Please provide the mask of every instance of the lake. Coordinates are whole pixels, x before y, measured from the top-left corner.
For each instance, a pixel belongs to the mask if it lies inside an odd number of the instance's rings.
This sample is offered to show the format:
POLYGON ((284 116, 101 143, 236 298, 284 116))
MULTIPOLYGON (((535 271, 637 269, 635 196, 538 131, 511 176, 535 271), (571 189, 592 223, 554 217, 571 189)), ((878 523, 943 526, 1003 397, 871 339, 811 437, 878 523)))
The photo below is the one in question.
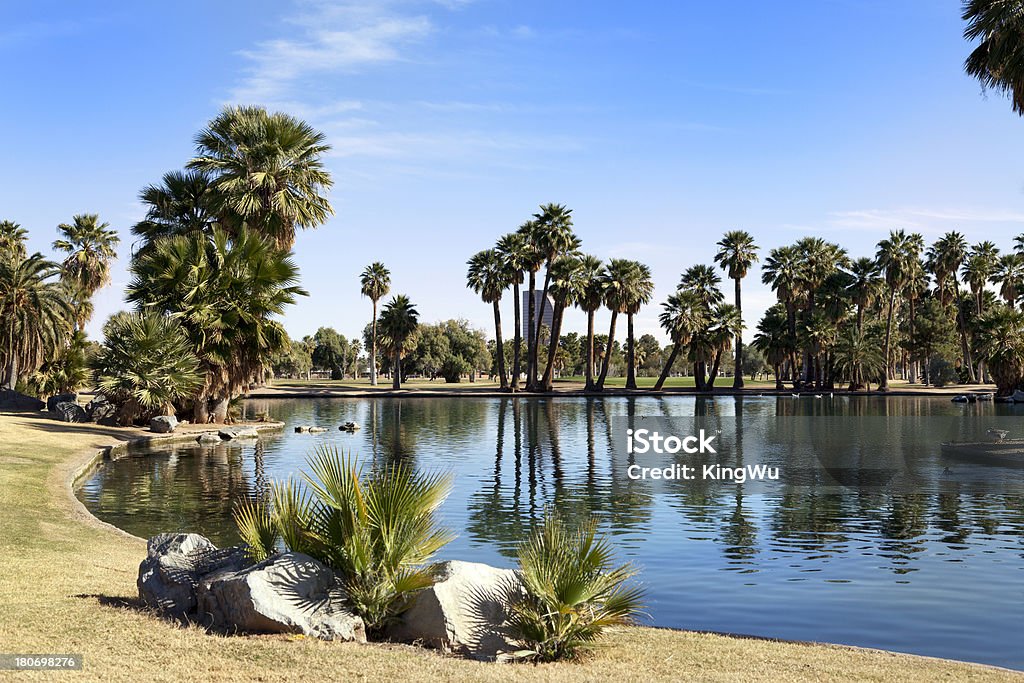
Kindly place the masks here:
POLYGON ((250 418, 263 414, 287 424, 285 432, 253 442, 165 447, 107 463, 82 485, 77 495, 100 518, 144 538, 163 531, 196 531, 225 546, 238 541, 230 516, 234 503, 264 491, 269 480, 298 474, 310 449, 323 442, 357 453, 366 464, 404 460, 422 469, 452 471, 455 489, 440 511, 443 522, 459 536, 440 556, 513 567, 515 547, 551 506, 571 520, 594 514, 614 540, 621 560, 635 563, 647 593, 646 623, 669 627, 848 644, 1024 668, 1024 469, 948 459, 940 450, 941 441, 983 439, 990 428, 1006 429, 1016 439, 1024 408, 992 403, 954 404, 947 398, 825 396, 820 398, 762 397, 512 398, 284 399, 246 401, 243 412, 250 418), (654 481, 629 479, 625 468, 637 459, 621 449, 626 427, 658 425, 694 431, 699 427, 719 436, 718 462, 731 467, 759 463, 779 467, 779 481, 654 481), (292 427, 304 424, 328 427, 325 434, 296 434, 292 427), (363 425, 354 435, 337 431, 348 420, 363 425))

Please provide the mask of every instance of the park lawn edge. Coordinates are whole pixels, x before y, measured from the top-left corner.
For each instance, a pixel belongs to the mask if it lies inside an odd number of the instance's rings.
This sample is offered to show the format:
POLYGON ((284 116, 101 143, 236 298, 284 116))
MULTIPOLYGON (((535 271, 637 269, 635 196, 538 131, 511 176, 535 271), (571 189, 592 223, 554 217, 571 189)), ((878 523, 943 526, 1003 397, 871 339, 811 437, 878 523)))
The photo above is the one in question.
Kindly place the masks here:
MULTIPOLYGON (((0 652, 36 652, 47 643, 71 641, 85 654, 85 670, 73 674, 77 680, 308 680, 312 677, 327 680, 345 675, 360 680, 417 679, 509 681, 528 680, 564 681, 606 679, 647 681, 689 679, 730 681, 763 680, 1024 680, 1023 673, 991 666, 863 648, 642 627, 612 629, 604 645, 584 661, 544 665, 503 665, 472 662, 415 647, 389 644, 358 645, 320 642, 299 637, 275 635, 215 636, 200 628, 176 624, 138 607, 134 592, 136 564, 145 555, 143 540, 94 517, 76 497, 74 487, 104 459, 142 445, 187 441, 208 428, 189 429, 185 434, 154 436, 135 429, 100 430, 93 425, 64 425, 42 417, 0 413, 0 439, 5 432, 31 429, 35 422, 44 421, 61 445, 51 444, 45 468, 45 510, 57 515, 48 521, 22 516, 21 525, 64 526, 84 537, 80 552, 64 559, 65 565, 88 556, 81 551, 107 552, 102 563, 119 555, 133 563, 123 568, 85 564, 71 580, 78 592, 86 588, 73 579, 113 585, 114 594, 47 595, 44 605, 66 620, 64 628, 17 601, 16 596, 45 594, 47 573, 61 570, 53 561, 34 567, 31 548, 22 548, 10 574, 0 553, 0 576, 13 576, 13 586, 0 577, 0 603, 9 609, 0 610, 0 652), (22 570, 18 563, 29 563, 27 575, 22 570), (93 441, 86 449, 77 442, 93 441)), ((46 680, 61 674, 0 671, 0 680, 46 680)), ((9 485, 6 468, 19 468, 17 449, 7 463, 0 456, 0 484, 9 485)), ((17 507, 7 507, 9 516, 21 514, 17 507)))

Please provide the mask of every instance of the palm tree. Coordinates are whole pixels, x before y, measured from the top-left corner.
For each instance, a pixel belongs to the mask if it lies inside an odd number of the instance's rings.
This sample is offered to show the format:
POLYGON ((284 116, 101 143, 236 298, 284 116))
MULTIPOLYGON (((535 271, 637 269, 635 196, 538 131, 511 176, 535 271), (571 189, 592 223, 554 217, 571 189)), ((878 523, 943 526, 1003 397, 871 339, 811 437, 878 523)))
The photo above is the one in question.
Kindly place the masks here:
POLYGON ((504 348, 501 324, 500 301, 504 291, 508 286, 508 272, 496 250, 490 249, 476 253, 468 262, 467 282, 470 289, 481 296, 484 302, 492 304, 494 317, 497 363, 501 389, 507 389, 508 383, 505 367, 504 348))
POLYGON ((1009 307, 996 305, 981 319, 979 327, 980 351, 987 363, 1000 395, 1008 395, 1020 388, 1024 377, 1024 312, 1009 307))
POLYGON ((621 259, 611 259, 604 274, 603 286, 605 306, 611 310, 611 317, 604 359, 599 377, 595 387, 597 391, 603 391, 604 385, 609 369, 618 315, 627 311, 636 297, 632 291, 636 278, 636 270, 639 265, 636 261, 621 259))
POLYGON ((118 422, 127 425, 139 418, 159 414, 173 415, 173 402, 191 397, 202 385, 204 380, 199 361, 192 344, 179 319, 159 313, 122 313, 111 317, 104 327, 104 342, 92 363, 95 387, 119 406, 118 422))
POLYGON ((371 324, 370 379, 371 386, 377 386, 377 308, 379 300, 389 292, 390 286, 390 271, 380 262, 374 262, 365 268, 360 276, 361 290, 362 295, 371 299, 373 311, 373 316, 371 324))
POLYGON ((768 363, 772 365, 775 378, 776 389, 781 391, 784 387, 782 379, 782 366, 790 356, 793 344, 789 329, 787 313, 783 304, 776 304, 767 310, 763 318, 759 321, 753 343, 755 347, 764 355, 768 363))
POLYGON ((26 245, 28 236, 28 232, 17 223, 9 220, 4 220, 0 222, 0 258, 7 256, 23 259, 27 256, 27 250, 26 245))
POLYGON ((708 376, 707 389, 713 390, 715 381, 718 375, 722 356, 732 347, 734 338, 742 333, 742 321, 738 310, 734 305, 722 303, 715 307, 710 316, 710 325, 699 335, 707 346, 709 356, 712 362, 708 376))
POLYGON ((866 308, 871 305, 881 291, 882 280, 879 274, 878 265, 875 260, 867 257, 861 257, 851 262, 850 269, 851 279, 847 287, 847 292, 852 302, 856 305, 857 317, 857 331, 863 331, 864 325, 864 313, 866 308))
POLYGON ((147 251, 162 237, 210 232, 216 220, 216 197, 213 180, 209 174, 201 171, 172 171, 164 175, 159 185, 149 185, 140 192, 139 199, 147 208, 145 218, 130 229, 142 244, 134 254, 135 258, 147 251))
MULTIPOLYGON (((796 252, 800 254, 800 262, 798 276, 801 291, 806 295, 806 306, 803 322, 805 326, 815 315, 818 289, 840 268, 846 267, 850 263, 845 251, 837 245, 816 237, 807 237, 799 240, 794 246, 796 252)), ((820 379, 820 374, 811 359, 819 356, 819 350, 813 341, 814 337, 808 337, 812 342, 804 347, 804 358, 803 379, 805 383, 811 381, 812 376, 820 379)))
POLYGON ((32 374, 59 348, 63 346, 72 329, 73 310, 69 302, 65 285, 57 279, 61 271, 58 265, 43 258, 41 254, 37 253, 25 258, 0 258, 0 357, 0 388, 15 390, 19 380, 32 374))
POLYGON ((89 302, 94 294, 108 283, 111 262, 116 258, 116 248, 120 241, 115 230, 110 229, 108 223, 100 223, 98 215, 93 214, 74 215, 72 224, 59 224, 58 231, 63 237, 53 242, 53 249, 68 253, 63 263, 63 274, 75 295, 75 302, 77 311, 76 324, 80 330, 88 319, 85 313, 91 313, 91 306, 82 306, 89 302))
MULTIPOLYGON (((726 233, 718 243, 719 249, 715 256, 715 261, 722 269, 727 271, 728 277, 734 281, 735 297, 735 305, 742 322, 741 280, 745 278, 750 268, 759 258, 757 252, 759 248, 750 234, 741 230, 734 230, 726 233)), ((737 336, 735 342, 735 369, 733 383, 733 389, 742 389, 744 385, 743 374, 742 336, 737 336)))
POLYGON ((884 358, 873 339, 864 333, 863 329, 853 328, 845 331, 839 339, 836 347, 835 362, 837 371, 848 379, 850 391, 861 389, 865 378, 881 375, 885 367, 884 358))
POLYGON ((627 370, 626 389, 633 390, 637 388, 635 375, 636 365, 635 351, 634 318, 640 307, 650 302, 654 287, 650 269, 647 265, 635 261, 635 265, 631 272, 632 276, 628 282, 628 286, 624 291, 624 311, 627 316, 627 370))
POLYGON ((1024 256, 1018 253, 1003 255, 998 261, 990 279, 992 283, 1000 285, 999 294, 1010 308, 1014 308, 1024 289, 1024 256))
POLYGON ((701 263, 690 267, 682 274, 679 285, 680 290, 693 292, 701 303, 709 323, 696 334, 691 343, 691 355, 694 362, 694 377, 698 390, 704 390, 709 361, 711 361, 714 354, 713 349, 708 337, 712 324, 712 313, 724 300, 724 296, 720 289, 721 277, 713 267, 701 263))
POLYGON ((591 392, 594 388, 594 370, 596 361, 594 344, 595 336, 595 312, 602 307, 604 298, 605 270, 603 262, 595 256, 583 255, 580 259, 580 274, 583 284, 576 303, 587 315, 587 338, 586 345, 585 390, 591 392))
POLYGON ((298 284, 298 269, 290 253, 282 252, 269 240, 244 228, 232 236, 217 226, 210 235, 198 234, 161 238, 150 252, 135 260, 130 268, 133 277, 126 291, 126 300, 141 310, 162 312, 180 319, 202 364, 206 379, 194 400, 194 422, 225 421, 229 401, 244 391, 250 383, 260 381, 272 356, 287 344, 287 336, 277 317, 300 296, 308 295, 298 284))
POLYGON ((979 80, 983 88, 993 89, 1009 97, 1014 111, 1019 114, 1024 114, 1024 41, 1020 40, 1024 32, 1024 22, 1020 2, 1013 0, 964 0, 962 18, 967 24, 963 36, 969 41, 981 40, 965 61, 964 68, 967 74, 979 80))
POLYGON ((877 246, 876 259, 889 291, 889 296, 884 347, 885 370, 879 387, 879 391, 887 391, 889 378, 892 368, 891 343, 891 335, 893 319, 895 308, 895 298, 897 290, 903 287, 910 276, 907 255, 909 248, 909 238, 903 230, 892 230, 888 238, 881 240, 877 246))
MULTIPOLYGON (((543 264, 545 268, 545 276, 541 296, 542 306, 546 305, 551 279, 551 267, 555 258, 575 252, 580 247, 580 239, 573 233, 572 210, 563 205, 550 203, 540 206, 540 212, 533 215, 530 234, 531 239, 536 249, 543 258, 543 264)), ((534 342, 530 350, 528 364, 532 369, 528 383, 536 385, 536 375, 538 371, 538 351, 541 328, 543 321, 543 310, 537 314, 533 336, 534 342)))
POLYGON ((969 285, 974 295, 977 315, 983 315, 983 294, 985 286, 992 276, 999 262, 999 249, 992 241, 983 241, 973 246, 962 269, 965 282, 969 285))
POLYGON ((189 162, 188 168, 210 173, 213 178, 217 206, 221 221, 234 229, 245 223, 253 230, 275 241, 279 249, 290 250, 294 242, 296 228, 314 228, 326 222, 333 212, 326 193, 332 185, 332 179, 321 158, 332 148, 325 141, 325 135, 301 120, 279 112, 269 113, 261 106, 226 107, 196 138, 197 156, 189 162))
POLYGON ((536 276, 546 259, 546 255, 542 247, 545 238, 540 224, 534 219, 521 225, 517 231, 523 239, 523 261, 524 269, 528 274, 527 331, 527 365, 526 370, 527 380, 527 390, 534 390, 536 381, 536 369, 533 362, 535 357, 534 351, 539 341, 538 331, 543 318, 543 306, 547 304, 544 300, 541 311, 536 311, 536 276))
MULTIPOLYGON (((788 333, 791 340, 796 340, 796 307, 798 299, 802 296, 801 283, 801 272, 802 256, 794 246, 772 248, 762 270, 762 283, 769 285, 785 308, 787 316, 788 333)), ((790 348, 790 376, 795 387, 800 386, 797 371, 796 348, 794 343, 790 348)))
POLYGON ((967 329, 959 294, 959 283, 958 272, 963 262, 967 252, 967 242, 959 232, 952 231, 945 234, 935 242, 929 250, 929 259, 937 280, 944 283, 951 277, 953 301, 956 307, 961 336, 962 359, 967 368, 970 383, 974 383, 976 379, 968 339, 967 329))
POLYGON ((497 242, 496 251, 506 268, 506 276, 513 288, 514 319, 515 323, 513 354, 513 364, 510 388, 512 392, 518 392, 521 372, 522 323, 521 318, 521 287, 524 278, 523 274, 531 261, 534 253, 522 231, 503 235, 497 242))
POLYGON ((661 391, 681 350, 689 344, 692 338, 709 324, 708 311, 699 295, 694 291, 681 289, 670 295, 662 305, 663 310, 659 317, 660 324, 669 336, 673 345, 661 374, 654 387, 654 391, 661 391))
POLYGON ((413 341, 418 328, 418 312, 406 295, 396 295, 384 307, 380 316, 379 324, 393 359, 393 389, 401 389, 402 367, 401 360, 410 349, 410 343, 413 341))
POLYGON ((548 392, 553 391, 553 375, 564 312, 567 307, 576 304, 588 283, 587 276, 583 269, 581 260, 574 255, 561 255, 554 260, 549 268, 550 280, 550 290, 554 300, 554 307, 546 365, 541 381, 541 389, 548 392))

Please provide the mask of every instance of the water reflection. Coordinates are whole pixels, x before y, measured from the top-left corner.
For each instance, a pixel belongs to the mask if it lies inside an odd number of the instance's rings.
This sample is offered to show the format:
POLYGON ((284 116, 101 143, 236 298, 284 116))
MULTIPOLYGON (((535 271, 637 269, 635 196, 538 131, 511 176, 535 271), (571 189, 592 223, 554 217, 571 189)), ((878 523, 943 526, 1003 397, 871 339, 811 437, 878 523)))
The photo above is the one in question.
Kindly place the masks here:
POLYGON ((1019 586, 1024 563, 1024 470, 993 470, 958 462, 947 476, 936 444, 940 438, 972 437, 1012 407, 915 398, 854 400, 824 395, 821 399, 791 397, 542 399, 507 398, 251 401, 244 408, 250 415, 265 412, 289 424, 284 434, 247 445, 177 446, 150 457, 131 457, 102 468, 79 493, 89 508, 104 519, 141 536, 176 529, 197 530, 224 544, 237 541, 230 514, 235 501, 264 495, 270 480, 297 475, 312 447, 322 443, 357 453, 374 468, 395 462, 455 472, 455 490, 442 510, 445 523, 461 535, 445 553, 452 557, 509 565, 515 549, 550 506, 572 520, 596 514, 603 529, 615 535, 625 558, 637 563, 648 586, 652 618, 663 625, 852 643, 1024 667, 1016 632, 1024 606, 1019 586), (618 476, 624 457, 615 450, 616 429, 666 415, 722 432, 730 447, 719 455, 723 465, 774 464, 799 474, 772 487, 704 481, 651 484, 618 476), (321 435, 292 433, 298 424, 318 424, 331 430, 321 435), (347 420, 363 425, 354 435, 336 430, 347 420), (800 417, 815 416, 830 429, 811 429, 800 417))

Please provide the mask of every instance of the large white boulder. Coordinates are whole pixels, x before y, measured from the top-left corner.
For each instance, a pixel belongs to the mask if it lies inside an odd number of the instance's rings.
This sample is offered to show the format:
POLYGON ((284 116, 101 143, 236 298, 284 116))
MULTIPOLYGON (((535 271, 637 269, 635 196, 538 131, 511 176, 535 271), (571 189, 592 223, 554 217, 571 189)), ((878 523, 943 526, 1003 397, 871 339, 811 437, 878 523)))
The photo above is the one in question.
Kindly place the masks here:
POLYGON ((511 591, 520 592, 524 590, 521 578, 516 570, 496 568, 485 564, 461 561, 447 561, 434 566, 435 584, 417 594, 411 606, 390 629, 389 634, 392 639, 405 642, 415 642, 479 660, 502 659, 519 649, 509 638, 505 603, 511 591))
POLYGON ((189 533, 164 533, 149 539, 147 547, 147 556, 140 564, 137 585, 140 599, 148 606, 166 614, 180 617, 194 613, 197 604, 196 589, 201 578, 206 574, 226 569, 240 569, 249 563, 242 548, 218 549, 214 544, 201 535, 189 533))
POLYGON ((216 626, 239 631, 297 633, 325 640, 366 642, 365 629, 362 619, 349 611, 345 605, 346 595, 339 580, 332 570, 310 557, 300 553, 283 553, 240 571, 223 571, 204 577, 198 589, 198 617, 216 626))

